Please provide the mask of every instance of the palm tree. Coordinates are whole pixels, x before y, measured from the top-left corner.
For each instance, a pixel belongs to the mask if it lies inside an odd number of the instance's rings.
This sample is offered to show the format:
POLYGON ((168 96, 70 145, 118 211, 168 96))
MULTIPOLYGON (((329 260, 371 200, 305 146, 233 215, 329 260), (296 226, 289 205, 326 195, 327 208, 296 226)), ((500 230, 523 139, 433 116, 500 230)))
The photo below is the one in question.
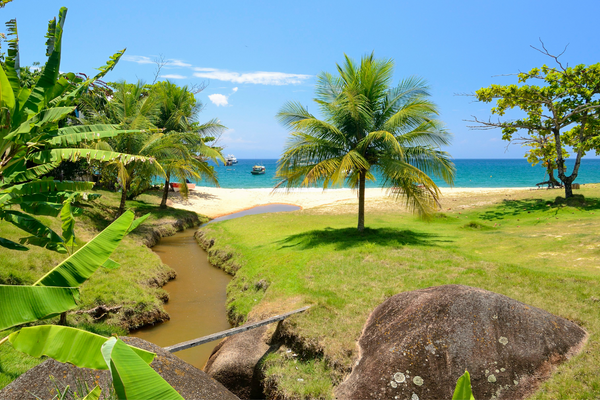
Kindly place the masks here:
POLYGON ((428 98, 428 88, 422 80, 411 78, 402 81, 395 87, 391 87, 394 64, 392 60, 377 60, 373 54, 362 58, 359 66, 346 55, 344 65, 337 65, 339 77, 323 72, 318 77, 315 100, 325 118, 319 120, 298 103, 288 102, 277 115, 279 120, 293 132, 278 163, 277 176, 283 178, 281 184, 287 187, 321 185, 325 189, 332 185, 341 185, 345 182, 353 189, 358 190, 358 231, 364 231, 365 180, 375 181, 375 172, 384 178, 380 186, 388 188, 388 193, 396 198, 404 198, 408 207, 427 217, 437 206, 440 191, 429 175, 433 175, 449 183, 453 183, 454 167, 447 153, 439 150, 440 146, 449 144, 450 135, 436 118, 438 114, 436 107, 428 98))
POLYGON ((182 184, 182 195, 187 196, 186 178, 190 178, 198 180, 205 179, 218 186, 218 181, 213 167, 208 164, 209 159, 216 163, 220 161, 225 162, 220 149, 206 144, 213 140, 213 135, 217 135, 225 129, 218 119, 214 119, 202 124, 197 123, 197 116, 203 105, 195 97, 195 93, 186 86, 181 87, 169 81, 164 81, 156 83, 155 88, 160 106, 160 110, 156 126, 164 130, 166 134, 164 140, 172 148, 170 154, 157 158, 164 169, 165 182, 160 207, 165 209, 168 197, 171 177, 176 177, 182 184))

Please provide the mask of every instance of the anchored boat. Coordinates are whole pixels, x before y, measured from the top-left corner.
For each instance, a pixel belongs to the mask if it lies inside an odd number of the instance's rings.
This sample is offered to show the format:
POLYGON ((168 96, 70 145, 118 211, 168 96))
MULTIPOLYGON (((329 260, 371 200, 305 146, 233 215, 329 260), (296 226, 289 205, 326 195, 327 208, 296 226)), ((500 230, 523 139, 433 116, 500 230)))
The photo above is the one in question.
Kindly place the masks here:
POLYGON ((238 163, 238 161, 236 157, 234 155, 230 154, 225 157, 226 166, 230 166, 238 163))
POLYGON ((266 170, 266 169, 264 166, 260 165, 256 165, 252 168, 251 172, 254 176, 255 175, 265 174, 266 170))

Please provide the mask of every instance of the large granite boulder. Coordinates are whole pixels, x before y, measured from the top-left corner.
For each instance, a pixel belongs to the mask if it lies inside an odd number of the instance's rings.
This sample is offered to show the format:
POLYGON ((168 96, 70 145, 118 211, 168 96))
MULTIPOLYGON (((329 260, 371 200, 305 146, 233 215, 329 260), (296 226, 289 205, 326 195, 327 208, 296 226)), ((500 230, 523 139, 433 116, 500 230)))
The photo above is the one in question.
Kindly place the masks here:
POLYGON ((274 349, 269 344, 271 336, 269 326, 264 326, 225 338, 214 350, 204 368, 207 374, 222 384, 241 399, 259 399, 264 398, 262 383, 263 377, 260 366, 263 357, 274 349))
MULTIPOLYGON (((51 375, 59 387, 63 389, 68 385, 74 390, 86 382, 91 389, 97 384, 101 386, 103 395, 109 394, 110 382, 110 377, 107 370, 100 371, 76 367, 50 359, 31 369, 0 391, 0 399, 7 400, 19 400, 52 399, 56 396, 55 385, 50 378, 51 375)), ((151 351, 157 354, 151 365, 158 373, 186 399, 191 400, 212 400, 216 399, 233 400, 239 399, 219 383, 212 379, 202 371, 188 364, 174 355, 151 343, 138 338, 128 337, 121 337, 125 342, 131 345, 151 351)))
POLYGON ((447 285, 403 293, 393 296, 377 307, 369 317, 359 341, 359 358, 350 375, 335 391, 338 399, 451 399, 457 379, 468 369, 471 375, 473 392, 476 399, 521 399, 532 393, 542 381, 548 378, 555 366, 577 353, 583 346, 587 338, 586 332, 570 321, 496 293, 461 285, 447 285))

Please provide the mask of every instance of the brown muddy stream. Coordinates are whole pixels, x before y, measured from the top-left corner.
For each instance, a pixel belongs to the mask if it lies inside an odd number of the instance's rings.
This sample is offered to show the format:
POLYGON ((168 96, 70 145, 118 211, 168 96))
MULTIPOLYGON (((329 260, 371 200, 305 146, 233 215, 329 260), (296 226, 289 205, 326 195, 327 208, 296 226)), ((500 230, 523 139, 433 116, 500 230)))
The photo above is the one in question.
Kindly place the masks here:
MULTIPOLYGON (((171 317, 169 321, 132 332, 131 336, 138 337, 164 347, 214 333, 231 328, 226 316, 226 288, 232 277, 208 263, 207 254, 196 242, 193 235, 197 228, 191 228, 170 237, 163 238, 152 250, 159 255, 162 261, 177 272, 177 278, 163 287, 169 294, 169 300, 164 307, 171 317)), ((175 353, 178 357, 199 368, 203 367, 218 341, 216 341, 175 353)), ((256 214, 299 210, 301 207, 282 204, 273 204, 256 207, 212 220, 210 223, 256 214)))

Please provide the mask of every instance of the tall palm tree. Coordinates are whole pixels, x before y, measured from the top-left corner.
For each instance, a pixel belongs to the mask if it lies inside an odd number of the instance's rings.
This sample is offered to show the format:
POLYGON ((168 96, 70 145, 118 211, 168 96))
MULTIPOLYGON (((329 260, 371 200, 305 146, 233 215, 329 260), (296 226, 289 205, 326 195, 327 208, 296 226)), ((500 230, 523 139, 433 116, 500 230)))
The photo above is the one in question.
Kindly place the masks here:
MULTIPOLYGON (((99 102, 90 97, 85 99, 82 108, 88 123, 95 123, 100 122, 118 124, 125 129, 136 130, 95 145, 97 149, 119 151, 128 154, 153 157, 164 154, 166 150, 161 144, 163 134, 157 128, 155 124, 158 120, 160 107, 156 97, 152 92, 151 88, 140 81, 134 84, 121 81, 112 86, 112 95, 107 101, 99 102)), ((148 186, 151 177, 163 172, 159 162, 148 163, 132 162, 123 162, 116 160, 109 164, 116 171, 116 179, 121 189, 121 198, 118 215, 122 214, 125 209, 126 200, 134 197, 141 191, 137 189, 137 184, 148 186)))
POLYGON ((391 87, 394 64, 392 60, 377 60, 373 54, 362 58, 359 65, 347 56, 343 65, 337 65, 338 77, 322 72, 318 77, 315 101, 319 106, 324 119, 318 119, 299 103, 292 102, 286 103, 276 117, 293 132, 278 163, 277 177, 284 178, 280 184, 288 187, 320 185, 325 189, 332 185, 340 185, 345 182, 353 189, 358 190, 358 231, 364 231, 365 180, 375 181, 375 172, 383 177, 380 186, 388 188, 388 193, 396 198, 404 198, 408 206, 423 216, 429 215, 437 206, 440 191, 429 175, 433 175, 449 183, 453 183, 454 167, 447 153, 439 150, 440 146, 449 144, 450 135, 436 118, 438 113, 435 105, 429 99, 428 88, 422 80, 415 78, 404 79, 395 87, 391 87))
POLYGON ((176 177, 182 184, 182 195, 187 196, 186 178, 191 178, 196 180, 205 179, 218 186, 218 182, 214 168, 208 164, 209 159, 216 163, 224 160, 220 149, 206 144, 213 139, 213 135, 217 135, 225 129, 218 119, 213 119, 203 124, 197 123, 197 116, 203 105, 195 98, 195 93, 186 86, 180 86, 168 81, 156 83, 155 88, 160 106, 160 110, 156 126, 166 131, 165 140, 171 147, 172 151, 164 157, 156 157, 164 169, 165 182, 160 207, 165 209, 168 197, 171 177, 176 177))

